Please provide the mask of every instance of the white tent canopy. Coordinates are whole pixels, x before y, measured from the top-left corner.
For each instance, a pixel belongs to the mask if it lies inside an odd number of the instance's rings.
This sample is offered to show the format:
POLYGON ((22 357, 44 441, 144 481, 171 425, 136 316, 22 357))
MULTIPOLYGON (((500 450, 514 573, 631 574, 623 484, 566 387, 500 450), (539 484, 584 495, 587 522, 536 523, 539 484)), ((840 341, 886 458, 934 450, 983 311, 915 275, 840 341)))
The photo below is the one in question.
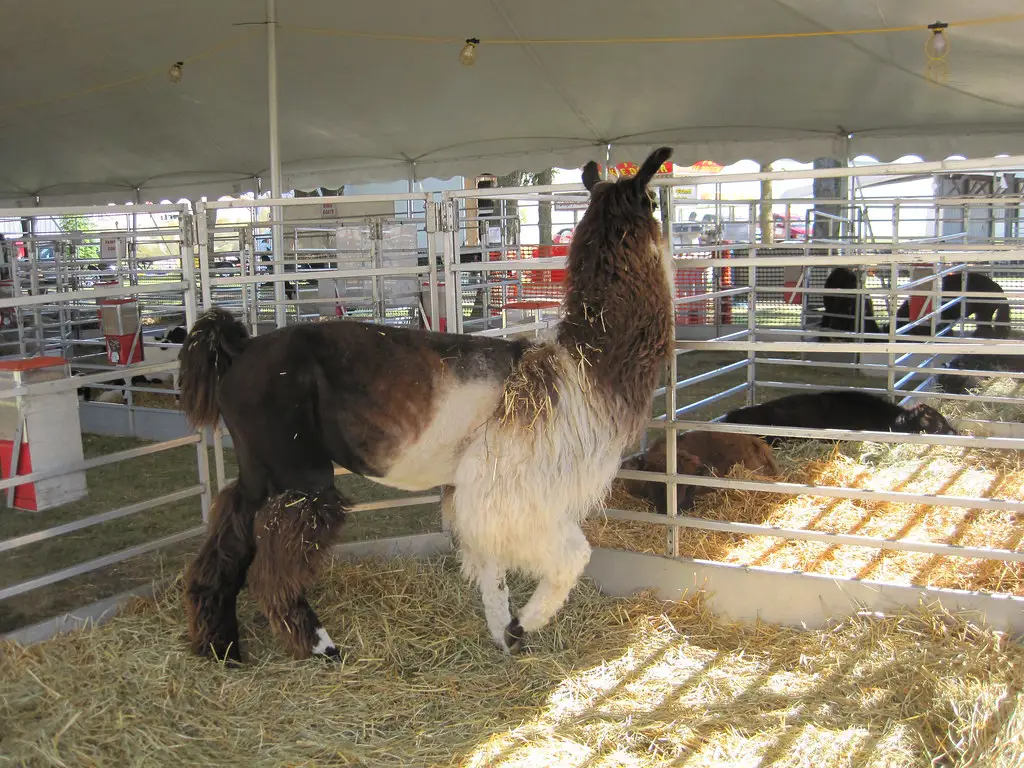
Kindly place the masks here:
MULTIPOLYGON (((482 0, 338 2, 334 0, 278 0, 277 48, 280 98, 280 148, 286 188, 535 169, 602 160, 609 143, 614 161, 639 159, 652 145, 672 145, 678 162, 795 159, 868 154, 885 161, 912 153, 927 159, 1024 153, 1024 6, 1017 0, 877 0, 870 3, 809 0, 631 0, 482 0), (949 82, 936 86, 925 79, 927 23, 949 21, 949 82), (906 32, 765 39, 584 43, 580 40, 729 36, 888 28, 915 26, 906 32), (474 67, 458 63, 462 39, 481 38, 474 67), (957 26, 956 22, 1001 16, 1012 15, 1001 23, 957 26)), ((228 194, 251 190, 258 176, 269 186, 266 7, 256 0, 185 0, 125 3, 118 0, 6 2, 5 6, 5 65, 0 71, 3 98, 0 200, 6 204, 105 201, 171 197, 228 194), (185 61, 181 82, 172 84, 167 71, 175 61, 185 61)))

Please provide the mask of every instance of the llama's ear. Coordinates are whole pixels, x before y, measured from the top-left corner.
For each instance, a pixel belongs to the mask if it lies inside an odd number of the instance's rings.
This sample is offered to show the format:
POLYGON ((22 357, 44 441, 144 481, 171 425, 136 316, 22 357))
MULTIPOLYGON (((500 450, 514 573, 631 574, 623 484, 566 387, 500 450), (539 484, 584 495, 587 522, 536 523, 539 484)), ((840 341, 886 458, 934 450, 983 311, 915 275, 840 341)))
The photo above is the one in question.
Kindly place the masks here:
POLYGON ((582 180, 584 185, 587 190, 592 192, 597 183, 601 180, 598 164, 594 161, 590 161, 583 167, 582 180))
POLYGON ((664 163, 672 156, 673 150, 669 147, 663 147, 656 150, 646 159, 635 177, 636 183, 645 188, 664 163))

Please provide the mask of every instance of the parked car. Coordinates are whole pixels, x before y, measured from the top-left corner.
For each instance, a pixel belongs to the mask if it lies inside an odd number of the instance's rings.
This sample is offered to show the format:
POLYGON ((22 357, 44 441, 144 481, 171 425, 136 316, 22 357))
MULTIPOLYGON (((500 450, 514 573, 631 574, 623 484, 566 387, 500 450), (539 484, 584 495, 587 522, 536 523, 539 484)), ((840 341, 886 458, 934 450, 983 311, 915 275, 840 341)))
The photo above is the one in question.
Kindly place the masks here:
POLYGON ((785 240, 808 240, 808 231, 805 222, 792 216, 789 216, 787 233, 787 221, 786 217, 780 214, 773 214, 774 234, 776 241, 785 240))

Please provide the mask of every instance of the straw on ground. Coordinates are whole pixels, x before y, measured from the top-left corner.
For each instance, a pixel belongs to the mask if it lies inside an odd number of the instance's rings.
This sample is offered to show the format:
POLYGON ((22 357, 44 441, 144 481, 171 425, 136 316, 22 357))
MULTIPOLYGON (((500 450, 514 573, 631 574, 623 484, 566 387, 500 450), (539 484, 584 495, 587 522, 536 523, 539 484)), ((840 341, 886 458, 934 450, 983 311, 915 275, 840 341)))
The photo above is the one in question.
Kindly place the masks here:
MULTIPOLYGON (((29 766, 74 765, 279 765, 652 766, 673 763, 695 766, 988 766, 1006 768, 1024 759, 1021 718, 1013 710, 1024 678, 1024 650, 996 634, 978 631, 936 611, 892 617, 861 616, 814 633, 767 626, 742 627, 716 623, 696 599, 664 604, 645 593, 625 600, 602 596, 586 582, 575 592, 565 612, 537 638, 533 655, 508 660, 483 636, 474 593, 462 580, 452 557, 429 561, 376 561, 334 565, 313 601, 330 626, 343 629, 348 658, 337 666, 288 660, 270 639, 268 626, 245 619, 252 663, 241 670, 217 667, 186 653, 178 592, 174 589, 155 602, 142 602, 107 625, 25 649, 8 645, 0 650, 0 763, 29 766)), ((523 581, 512 584, 517 601, 528 594, 523 581)))

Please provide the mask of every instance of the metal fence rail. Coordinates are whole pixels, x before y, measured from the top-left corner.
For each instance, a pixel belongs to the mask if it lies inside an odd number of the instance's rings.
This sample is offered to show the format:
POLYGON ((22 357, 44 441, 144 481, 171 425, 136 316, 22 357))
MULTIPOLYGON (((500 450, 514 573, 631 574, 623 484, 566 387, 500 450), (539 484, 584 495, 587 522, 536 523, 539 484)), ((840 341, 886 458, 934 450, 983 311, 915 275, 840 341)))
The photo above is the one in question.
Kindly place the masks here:
MULTIPOLYGON (((813 383, 814 372, 855 368, 877 378, 877 385, 857 388, 905 403, 924 396, 943 402, 1024 405, 1024 397, 952 394, 934 391, 935 377, 985 375, 1013 382, 1024 378, 1023 371, 956 370, 943 365, 953 356, 983 355, 1006 359, 1021 354, 1021 341, 964 338, 974 327, 959 314, 967 300, 991 297, 987 292, 941 290, 937 278, 969 270, 999 277, 1015 328, 1024 328, 1024 219, 1019 198, 986 199, 940 194, 927 199, 886 198, 830 201, 807 199, 722 201, 722 189, 738 182, 844 177, 852 181, 865 176, 1016 170, 1024 167, 1024 157, 1001 161, 959 162, 656 179, 654 187, 708 189, 706 199, 686 203, 698 209, 737 212, 727 242, 720 231, 703 231, 700 242, 680 243, 673 227, 678 221, 662 195, 662 223, 673 262, 678 343, 667 374, 674 386, 663 386, 654 393, 662 411, 647 427, 666 436, 667 467, 676 467, 674 435, 687 430, 823 439, 1011 450, 1024 449, 1024 426, 965 419, 965 425, 981 429, 977 436, 950 436, 760 427, 720 423, 721 410, 704 422, 692 417, 741 398, 750 406, 762 395, 841 388, 813 383), (807 234, 775 244, 761 242, 757 227, 761 205, 793 207, 834 204, 861 217, 835 239, 810 236, 814 217, 827 218, 828 212, 807 212, 807 234), (824 331, 817 327, 824 296, 839 295, 871 299, 877 321, 888 323, 902 302, 930 299, 933 308, 902 327, 881 333, 824 331), (828 272, 842 265, 862 274, 862 284, 852 290, 823 288, 828 272), (686 370, 690 357, 712 354, 741 357, 697 372, 686 370), (885 208, 892 221, 890 238, 869 237, 867 224, 885 208), (986 210, 992 230, 983 238, 966 226, 976 210, 986 210), (928 236, 900 234, 925 224, 947 229, 928 236), (772 373, 786 370, 806 374, 805 382, 777 380, 772 373), (957 310, 951 330, 937 327, 940 311, 957 310), (692 402, 691 390, 703 393, 692 402)), ((456 289, 448 300, 449 316, 457 312, 459 330, 491 336, 548 333, 559 320, 556 306, 512 322, 501 309, 518 302, 517 288, 531 271, 564 269, 565 257, 523 248, 514 227, 504 226, 510 203, 517 209, 538 208, 550 200, 581 200, 579 186, 554 185, 540 188, 468 190, 444 193, 451 206, 445 232, 445 273, 456 289), (467 247, 481 222, 471 203, 492 200, 492 239, 467 247)), ((680 527, 746 535, 758 535, 964 557, 1024 562, 1024 552, 777 528, 705 519, 676 512, 677 485, 771 493, 1024 512, 1023 501, 866 490, 801 483, 764 482, 623 470, 620 478, 664 482, 668 516, 607 509, 608 517, 666 525, 667 554, 678 555, 680 527)), ((849 223, 857 217, 833 216, 849 223)))
MULTIPOLYGON (((1024 370, 961 370, 944 367, 953 356, 1010 359, 1021 354, 1019 341, 969 339, 975 321, 961 317, 966 301, 989 297, 985 292, 940 290, 941 275, 976 270, 1001 282, 1014 329, 1024 328, 1024 217, 1019 196, 976 198, 950 193, 942 180, 955 173, 1024 173, 1024 157, 655 180, 667 254, 672 256, 677 344, 647 428, 667 434, 668 467, 676 467, 675 434, 687 430, 1003 450, 1024 449, 1024 425, 968 417, 976 437, 736 426, 717 421, 730 402, 754 403, 769 393, 821 390, 813 376, 849 368, 875 378, 866 390, 904 403, 925 397, 948 403, 1024 404, 1016 395, 977 396, 935 391, 936 376, 988 376, 1011 383, 1024 379, 1024 370), (728 198, 725 191, 743 182, 806 180, 843 177, 852 191, 844 200, 728 198), (866 177, 896 177, 934 172, 937 194, 927 198, 857 197, 856 186, 866 177), (825 298, 841 294, 856 298, 855 330, 840 332, 818 328, 825 298), (869 299, 875 319, 888 325, 903 302, 932 303, 903 327, 873 333, 865 329, 862 300, 869 299), (783 214, 782 242, 767 242, 758 225, 765 206, 783 214), (843 265, 859 275, 856 289, 824 289, 828 272, 843 265), (678 217, 691 209, 711 217, 699 229, 678 217), (938 327, 943 308, 958 312, 948 330, 938 327), (677 201, 672 189, 696 189, 693 197, 677 201)), ((235 312, 255 335, 291 324, 341 318, 493 337, 549 337, 560 317, 570 232, 586 209, 587 193, 576 184, 407 194, 218 201, 184 205, 79 207, 0 210, 0 230, 11 286, 0 297, 0 315, 14 320, 0 330, 0 354, 57 353, 70 359, 75 377, 0 391, 0 399, 47 395, 89 385, 125 389, 128 413, 135 413, 130 376, 174 372, 175 360, 113 367, 105 360, 102 337, 81 338, 100 298, 137 299, 150 328, 192 325, 198 312, 215 304, 235 312)), ((230 481, 225 436, 219 427, 208 434, 194 433, 1 480, 0 490, 195 445, 196 475, 172 491, 26 533, 0 534, 0 553, 15 553, 175 503, 198 499, 195 526, 10 584, 0 583, 0 602, 201 536, 213 493, 230 481), (207 444, 213 447, 215 469, 208 467, 207 444)), ((676 511, 679 484, 767 493, 1024 512, 1022 501, 680 475, 622 471, 620 477, 665 482, 667 516, 609 509, 608 516, 665 525, 666 554, 678 556, 681 528, 1011 562, 1024 561, 1022 552, 703 519, 676 511)), ((359 503, 354 512, 433 507, 436 494, 359 503)), ((154 392, 177 393, 173 383, 154 392)))
MULTIPOLYGON (((193 256, 194 224, 191 212, 184 204, 0 210, 0 229, 4 232, 2 268, 8 277, 7 292, 0 296, 0 312, 10 312, 11 321, 0 333, 0 348, 9 359, 43 355, 61 357, 72 375, 0 389, 0 405, 19 419, 11 455, 28 452, 43 451, 48 441, 71 439, 23 429, 25 420, 41 397, 74 403, 77 389, 122 389, 131 412, 133 394, 142 390, 130 383, 133 378, 175 374, 178 361, 169 359, 130 363, 133 350, 154 350, 153 337, 177 325, 190 326, 196 318, 198 280, 193 256), (110 363, 99 313, 99 301, 126 302, 138 307, 136 329, 127 331, 131 344, 122 363, 110 363), (31 215, 29 227, 22 226, 27 215, 31 215)), ((191 479, 183 477, 179 488, 155 494, 142 483, 134 484, 129 498, 116 507, 68 519, 67 509, 78 502, 67 502, 61 509, 62 522, 11 535, 7 531, 24 531, 27 514, 35 514, 42 524, 49 510, 31 513, 0 510, 0 548, 5 566, 33 557, 31 547, 51 544, 73 534, 83 541, 103 542, 99 527, 194 499, 195 516, 183 530, 80 562, 55 561, 51 572, 0 584, 0 601, 26 596, 42 588, 105 570, 113 565, 189 540, 201 532, 212 502, 207 453, 200 434, 118 450, 18 473, 14 461, 5 461, 0 486, 10 506, 18 489, 103 469, 193 446, 196 452, 191 479)), ((130 478, 131 468, 121 468, 118 474, 130 478)), ((176 393, 176 388, 168 385, 162 392, 176 393)), ((86 487, 85 498, 98 490, 86 487)))

